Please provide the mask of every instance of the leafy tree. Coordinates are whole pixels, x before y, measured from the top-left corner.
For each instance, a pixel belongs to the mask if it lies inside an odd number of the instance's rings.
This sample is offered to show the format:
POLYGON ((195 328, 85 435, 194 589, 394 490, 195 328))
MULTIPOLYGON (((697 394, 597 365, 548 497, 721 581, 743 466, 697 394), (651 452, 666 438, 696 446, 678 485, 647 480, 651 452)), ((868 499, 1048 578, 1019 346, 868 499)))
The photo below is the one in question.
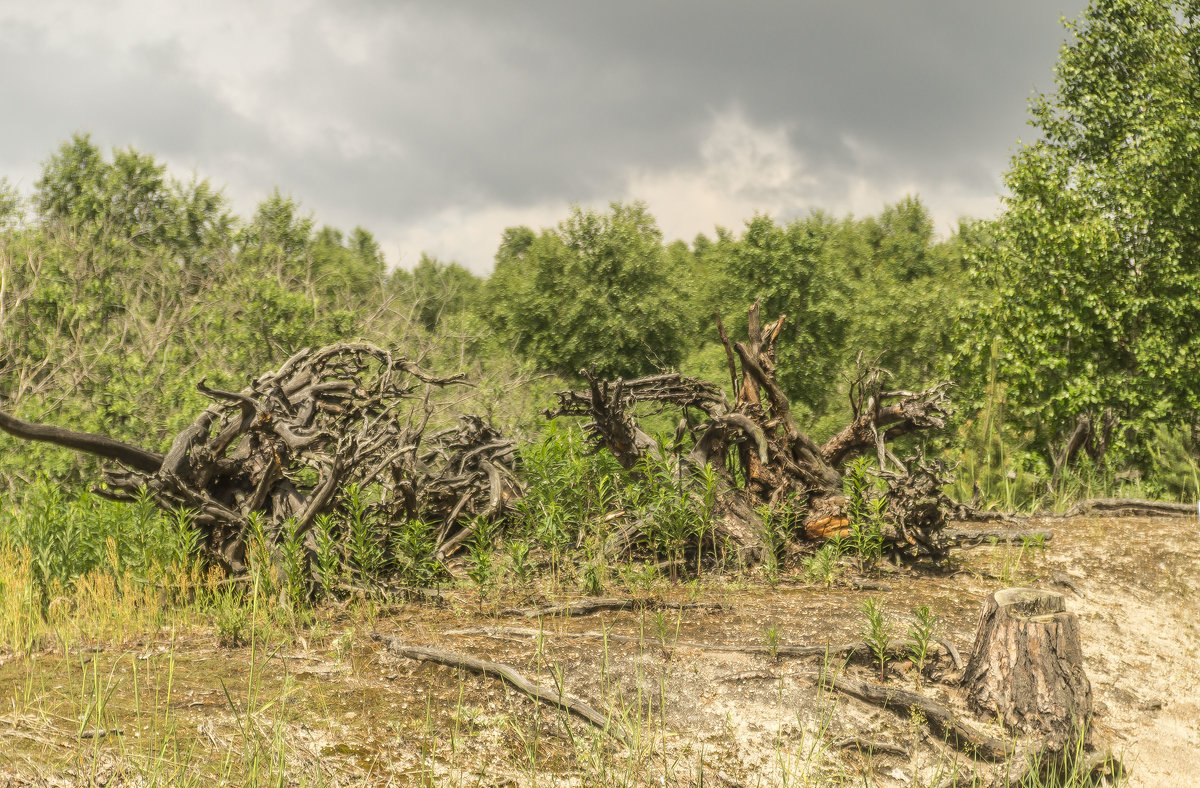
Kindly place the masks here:
MULTIPOLYGON (((291 197, 284 197, 277 188, 270 197, 259 204, 252 220, 239 234, 242 264, 262 273, 269 273, 298 285, 312 280, 312 245, 314 233, 314 222, 311 216, 301 216, 299 206, 291 197)), ((334 240, 340 245, 341 238, 334 240)))
MULTIPOLYGON (((1098 460, 1112 443, 1136 447, 1147 426, 1165 419, 1194 421, 1200 394, 1200 336, 1195 315, 1200 314, 1200 137, 1200 4, 1167 0, 1095 0, 1078 21, 1068 26, 1074 38, 1062 49, 1056 73, 1056 91, 1032 101, 1032 123, 1041 136, 1018 152, 1005 179, 1010 193, 1002 220, 983 232, 995 234, 993 242, 976 247, 977 317, 967 344, 977 381, 989 359, 1008 394, 1010 414, 1020 419, 1044 444, 1087 449, 1098 460)), ((1055 448, 1056 462, 1069 461, 1074 452, 1055 448)))
POLYGON ((846 341, 847 355, 861 351, 867 360, 879 359, 879 364, 895 374, 896 383, 908 386, 930 383, 941 376, 952 349, 952 332, 948 329, 950 318, 967 283, 961 233, 946 241, 936 241, 928 211, 918 198, 910 196, 859 222, 858 234, 844 233, 844 257, 853 262, 852 308, 846 341))
POLYGON ((780 380, 788 388, 788 393, 815 413, 821 410, 828 392, 836 386, 837 371, 842 362, 846 331, 849 322, 847 260, 839 253, 838 238, 854 228, 818 213, 782 226, 767 216, 758 216, 748 222, 744 236, 729 250, 728 271, 738 302, 729 312, 737 315, 735 333, 740 335, 747 303, 762 298, 764 314, 788 316, 779 343, 778 362, 780 380))
POLYGON ((483 284, 481 279, 456 262, 444 263, 424 253, 407 279, 409 300, 421 325, 432 332, 442 320, 461 313, 474 306, 483 284))
POLYGON ((542 368, 573 376, 584 366, 595 365, 599 374, 632 376, 677 364, 681 357, 685 319, 681 317, 671 265, 663 249, 661 233, 643 203, 613 203, 606 214, 577 208, 557 228, 534 235, 526 228, 509 228, 498 253, 495 272, 488 282, 485 308, 487 315, 524 356, 542 368))

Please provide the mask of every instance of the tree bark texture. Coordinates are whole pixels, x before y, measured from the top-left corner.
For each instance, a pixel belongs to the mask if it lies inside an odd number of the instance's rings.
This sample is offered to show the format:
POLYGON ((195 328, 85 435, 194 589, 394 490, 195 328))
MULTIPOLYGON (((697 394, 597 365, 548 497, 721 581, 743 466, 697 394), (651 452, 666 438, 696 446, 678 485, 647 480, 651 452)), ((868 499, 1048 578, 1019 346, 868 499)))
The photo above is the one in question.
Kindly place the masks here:
POLYGON ((1091 686, 1084 670, 1077 616, 1066 610, 1064 598, 1060 593, 1029 588, 1007 588, 991 594, 984 603, 972 651, 967 663, 963 679, 970 707, 980 715, 997 716, 1008 726, 1027 733, 1037 733, 1060 745, 1086 725, 1092 710, 1091 686))

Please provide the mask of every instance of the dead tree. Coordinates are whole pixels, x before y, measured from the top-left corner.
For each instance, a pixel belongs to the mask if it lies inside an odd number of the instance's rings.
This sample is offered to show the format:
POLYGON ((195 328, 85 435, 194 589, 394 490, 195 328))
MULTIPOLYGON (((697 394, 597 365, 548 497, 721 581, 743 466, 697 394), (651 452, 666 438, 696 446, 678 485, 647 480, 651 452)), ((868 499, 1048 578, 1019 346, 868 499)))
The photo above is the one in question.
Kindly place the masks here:
POLYGON ((919 392, 885 390, 886 371, 864 366, 850 386, 851 421, 842 431, 820 446, 796 426, 788 398, 776 375, 776 346, 786 317, 763 324, 757 301, 750 309, 747 341, 730 342, 719 316, 716 321, 736 395, 732 404, 718 386, 673 372, 630 380, 605 381, 582 369, 588 388, 558 393, 558 407, 546 415, 588 417, 587 429, 626 469, 634 469, 647 458, 671 464, 684 474, 712 465, 717 474, 717 532, 753 557, 762 553, 764 524, 758 512, 785 502, 798 502, 804 506, 803 533, 813 539, 844 532, 848 527, 847 501, 842 493, 842 466, 855 456, 874 451, 889 485, 888 498, 893 530, 888 536, 889 545, 907 554, 941 556, 943 547, 938 538, 949 503, 940 490, 948 477, 939 465, 913 460, 902 462, 890 452, 890 441, 913 432, 943 427, 950 408, 945 384, 919 392), (665 456, 657 442, 638 425, 636 410, 643 405, 680 408, 683 414, 675 445, 684 444, 690 433, 690 449, 665 456))
POLYGON ((447 554, 477 519, 495 517, 521 489, 515 475, 515 446, 478 418, 464 417, 458 425, 427 436, 434 390, 463 383, 463 376, 435 377, 413 362, 370 344, 348 343, 297 352, 276 371, 264 374, 240 391, 224 391, 200 381, 197 388, 214 402, 175 438, 166 455, 105 437, 27 422, 0 411, 0 429, 23 439, 48 442, 111 460, 99 493, 120 501, 147 494, 164 510, 187 509, 209 555, 232 576, 245 573, 252 520, 260 520, 264 534, 274 544, 285 538, 302 540, 311 553, 316 547, 312 529, 319 516, 332 512, 349 484, 375 485, 379 496, 375 507, 385 523, 408 518, 439 524, 438 546, 447 554))

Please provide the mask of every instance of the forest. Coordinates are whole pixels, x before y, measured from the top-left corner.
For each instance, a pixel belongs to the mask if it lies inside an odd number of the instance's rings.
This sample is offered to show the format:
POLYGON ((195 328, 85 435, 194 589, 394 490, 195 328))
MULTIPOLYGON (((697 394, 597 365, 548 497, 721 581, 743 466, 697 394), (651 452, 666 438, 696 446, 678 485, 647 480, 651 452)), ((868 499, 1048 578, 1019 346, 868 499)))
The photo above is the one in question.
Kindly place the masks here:
MULTIPOLYGON (((370 230, 327 227, 279 188, 249 215, 236 216, 218 184, 176 178, 149 151, 101 148, 81 132, 51 150, 29 195, 0 179, 0 653, 27 666, 12 687, 33 681, 32 654, 58 653, 70 684, 75 753, 96 768, 118 769, 100 743, 137 724, 112 696, 117 667, 105 679, 76 654, 95 642, 152 653, 160 627, 208 648, 246 651, 245 698, 218 701, 240 727, 218 776, 224 783, 335 784, 360 773, 322 772, 275 737, 290 692, 261 671, 275 653, 322 642, 327 653, 369 648, 365 634, 398 609, 446 610, 495 626, 504 610, 560 604, 635 606, 669 664, 685 608, 769 601, 777 588, 874 590, 952 573, 972 540, 986 543, 993 579, 1015 586, 1050 536, 1039 516, 1114 512, 1142 516, 1196 514, 1200 469, 1200 14, 1188 3, 1098 0, 1070 30, 1051 91, 1030 102, 1034 141, 1018 147, 1004 178, 1004 210, 940 236, 919 196, 907 196, 869 216, 754 217, 686 240, 666 239, 643 202, 564 207, 556 227, 509 227, 498 240, 490 275, 426 255, 410 268, 390 267, 370 230)), ((636 713, 642 744, 627 731, 581 745, 566 722, 545 747, 590 752, 583 783, 636 784, 689 758, 667 749, 667 721, 636 713)), ((890 636, 874 595, 850 609, 864 620, 861 675, 889 681, 889 664, 915 663, 917 691, 934 629, 927 605, 907 637, 890 636)), ((180 753, 171 712, 137 709, 157 726, 140 771, 152 783, 204 780, 202 759, 180 753)), ((1065 776, 1034 764, 1010 784, 1098 785, 1121 774, 1111 760, 1074 759, 1065 776)), ((990 742, 914 699, 906 705, 957 751, 986 751, 990 742)), ((466 756, 441 760, 420 755, 421 784, 472 782, 466 756)), ((771 675, 788 647, 770 622, 752 635, 771 675)), ((559 769, 520 733, 528 779, 559 769)), ((420 711, 429 741, 440 741, 429 694, 420 711)), ((442 659, 381 635, 401 657, 442 659)), ((973 785, 956 766, 935 783, 973 785)), ((554 703, 597 725, 564 699, 561 673, 554 703)), ((933 786, 929 767, 906 783, 933 786)), ((826 784, 824 771, 796 784, 826 784)))

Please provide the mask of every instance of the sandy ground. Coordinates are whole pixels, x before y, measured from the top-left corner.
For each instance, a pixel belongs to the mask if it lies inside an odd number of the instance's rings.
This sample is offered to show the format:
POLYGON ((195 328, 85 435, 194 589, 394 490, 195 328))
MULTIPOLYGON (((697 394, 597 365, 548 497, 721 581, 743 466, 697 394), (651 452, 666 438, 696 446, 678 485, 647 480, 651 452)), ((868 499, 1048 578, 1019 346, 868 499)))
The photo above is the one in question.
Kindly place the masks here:
MULTIPOLYGON (((497 606, 480 611, 469 591, 451 594, 441 603, 402 604, 353 629, 332 627, 273 654, 250 683, 245 649, 221 649, 204 637, 171 645, 172 723, 190 735, 198 761, 239 748, 238 693, 283 698, 256 718, 265 739, 275 739, 294 784, 576 785, 580 784, 932 786, 958 774, 963 784, 989 784, 1001 770, 974 762, 931 734, 921 720, 821 691, 812 680, 824 669, 864 681, 878 680, 878 670, 863 660, 850 663, 718 650, 722 647, 849 643, 862 637, 864 599, 876 598, 901 638, 917 605, 929 605, 940 617, 940 632, 967 655, 985 595, 1007 585, 1032 585, 1061 591, 1080 620, 1086 667, 1095 696, 1094 741, 1113 750, 1132 771, 1131 786, 1200 786, 1200 523, 1186 519, 1079 518, 1037 520, 1030 525, 1054 530, 1046 550, 997 545, 960 550, 954 572, 937 576, 898 570, 870 577, 882 589, 856 590, 850 573, 831 588, 806 586, 786 578, 774 587, 735 579, 655 590, 648 598, 701 606, 526 619, 497 606), (565 723, 561 712, 538 706, 495 680, 394 656, 370 636, 372 632, 504 663, 593 704, 629 735, 623 746, 584 722, 565 723), (845 742, 856 736, 897 750, 865 752, 845 742)), ((0 784, 72 784, 79 779, 51 740, 63 729, 29 720, 30 703, 12 702, 13 712, 0 707, 0 731, 23 732, 29 750, 0 751, 0 784)), ((169 647, 149 640, 97 655, 115 686, 112 705, 131 694, 122 682, 153 681, 157 655, 169 647)), ((32 684, 50 688, 68 670, 47 653, 33 668, 14 660, 0 667, 0 697, 30 696, 32 684)), ((1005 735, 993 725, 971 718, 952 679, 949 660, 935 659, 920 689, 994 735, 1005 735)), ((917 690, 915 672, 898 660, 888 667, 888 685, 917 690)), ((130 756, 130 720, 123 743, 95 745, 114 760, 130 756)))

